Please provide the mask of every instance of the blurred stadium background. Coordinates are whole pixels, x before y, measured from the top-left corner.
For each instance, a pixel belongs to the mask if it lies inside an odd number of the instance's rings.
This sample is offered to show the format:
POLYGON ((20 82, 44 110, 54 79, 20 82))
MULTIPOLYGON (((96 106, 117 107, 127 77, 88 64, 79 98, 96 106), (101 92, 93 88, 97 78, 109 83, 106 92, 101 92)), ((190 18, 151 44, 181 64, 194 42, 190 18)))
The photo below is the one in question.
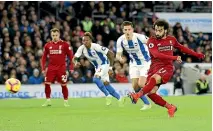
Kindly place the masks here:
MULTIPOLYGON (((61 31, 61 38, 68 41, 75 52, 81 44, 81 37, 85 31, 91 31, 97 43, 106 47, 115 52, 116 48, 116 40, 122 33, 120 25, 124 20, 128 20, 134 23, 135 32, 144 34, 150 37, 154 33, 152 25, 158 18, 164 18, 170 22, 170 30, 169 34, 174 35, 180 43, 198 52, 203 52, 207 57, 201 61, 193 57, 183 54, 176 50, 175 51, 175 55, 181 55, 184 62, 181 64, 174 63, 177 69, 181 69, 181 74, 185 74, 184 80, 186 85, 191 87, 196 80, 200 77, 199 72, 207 74, 207 78, 211 80, 212 45, 212 32, 211 27, 212 21, 211 19, 212 5, 211 1, 169 2, 168 1, 162 2, 158 1, 158 2, 149 1, 143 2, 108 2, 78 2, 74 1, 70 2, 57 1, 51 2, 46 1, 34 2, 29 2, 25 1, 19 2, 5 2, 1 1, 0 4, 0 46, 1 61, 0 76, 0 84, 3 84, 9 78, 14 77, 20 80, 24 84, 39 84, 43 83, 43 77, 41 73, 39 61, 41 57, 44 44, 50 40, 49 30, 53 27, 58 27, 61 31), (198 75, 187 76, 196 69, 192 69, 196 66, 198 73, 198 75), (187 68, 188 73, 184 73, 184 68, 187 68), (190 78, 191 83, 188 83, 188 78, 190 78), (196 64, 187 64, 189 63, 198 63, 196 64)), ((69 75, 69 83, 92 83, 92 77, 94 73, 94 67, 85 59, 81 57, 81 64, 83 65, 80 69, 76 69, 74 73, 69 75)), ((129 83, 128 64, 128 56, 125 63, 119 63, 116 59, 114 65, 114 74, 109 77, 112 83, 129 83)), ((177 75, 174 75, 173 82, 177 75)), ((188 92, 192 92, 192 87, 188 92)))
MULTIPOLYGON (((174 63, 176 69, 174 73, 174 77, 168 84, 160 86, 159 94, 165 96, 170 95, 174 95, 174 85, 178 83, 180 77, 186 94, 194 94, 195 81, 205 75, 204 79, 209 80, 210 86, 209 94, 211 91, 211 85, 212 75, 211 71, 212 65, 212 1, 157 1, 132 2, 100 1, 86 2, 82 1, 78 2, 74 1, 59 2, 41 1, 37 2, 31 1, 14 2, 0 1, 0 53, 1 57, 0 62, 0 131, 57 131, 62 130, 66 131, 71 130, 83 131, 87 130, 96 131, 127 131, 131 130, 138 131, 151 131, 155 130, 160 131, 210 131, 212 123, 211 118, 211 95, 203 95, 201 96, 189 95, 173 97, 163 97, 168 101, 176 104, 179 108, 175 119, 171 120, 167 119, 166 110, 153 104, 152 109, 145 112, 140 112, 141 103, 133 106, 128 98, 124 108, 118 108, 115 99, 111 107, 106 107, 104 98, 95 99, 91 98, 84 99, 83 97, 101 97, 103 95, 94 84, 90 84, 94 73, 94 68, 85 58, 81 58, 81 63, 83 67, 76 69, 71 75, 68 71, 69 76, 70 108, 63 108, 62 99, 53 99, 51 108, 42 108, 41 105, 45 99, 27 99, 30 98, 45 98, 42 74, 39 61, 42 55, 44 44, 50 40, 50 35, 49 30, 53 27, 58 27, 61 31, 61 38, 69 42, 74 52, 81 44, 81 38, 85 31, 91 31, 98 44, 105 46, 114 52, 116 49, 116 40, 122 33, 120 25, 125 20, 133 21, 135 32, 145 34, 150 37, 154 32, 151 25, 159 18, 166 19, 170 24, 170 29, 169 34, 174 35, 181 44, 192 49, 197 52, 203 52, 207 57, 203 60, 198 60, 195 58, 181 53, 175 49, 175 55, 181 55, 183 60, 182 64, 174 63), (5 90, 4 83, 10 77, 18 78, 22 83, 21 91, 15 94, 11 94, 5 90), (4 98, 24 98, 9 100, 4 98), (79 97, 81 99, 71 99, 79 97)), ((131 88, 128 71, 128 58, 126 55, 126 63, 119 63, 116 59, 113 68, 114 74, 110 76, 110 80, 121 95, 126 95, 131 88)), ((62 98, 61 87, 57 84, 52 85, 52 98, 62 98)), ((175 95, 182 95, 181 90, 177 90, 175 95)))

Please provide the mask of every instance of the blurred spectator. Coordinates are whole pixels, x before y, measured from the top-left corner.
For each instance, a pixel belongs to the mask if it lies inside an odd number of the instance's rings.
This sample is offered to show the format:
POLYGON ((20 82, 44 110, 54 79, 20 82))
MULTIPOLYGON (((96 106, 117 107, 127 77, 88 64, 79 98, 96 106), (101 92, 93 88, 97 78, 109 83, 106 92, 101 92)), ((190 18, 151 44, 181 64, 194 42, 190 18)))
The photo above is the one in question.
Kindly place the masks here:
POLYGON ((111 40, 110 41, 108 47, 108 49, 112 51, 112 52, 116 52, 115 43, 116 45, 115 41, 111 40))
MULTIPOLYGON (((39 70, 38 69, 34 69, 33 71, 33 75, 29 77, 28 84, 41 84, 43 82, 43 78, 40 74, 39 70)), ((24 81, 23 79, 22 81, 24 81)))
POLYGON ((91 70, 87 70, 86 72, 86 76, 84 77, 83 78, 84 83, 93 83, 93 79, 92 72, 91 70))
MULTIPOLYGON (((137 2, 131 1, 129 2, 117 1, 110 2, 106 1, 96 2, 92 1, 88 2, 49 2, 44 1, 40 2, 40 8, 37 8, 38 2, 12 2, 6 1, 0 3, 0 53, 2 57, 2 65, 0 81, 2 85, 7 77, 17 77, 21 82, 33 74, 33 69, 41 69, 39 62, 42 56, 44 44, 51 40, 49 30, 54 27, 58 28, 62 31, 61 39, 66 40, 71 46, 74 52, 82 45, 81 38, 85 31, 91 31, 94 37, 95 42, 106 47, 115 52, 116 50, 116 41, 122 34, 121 23, 125 20, 129 20, 133 22, 135 31, 150 36, 154 35, 154 31, 151 25, 159 18, 154 14, 150 16, 149 12, 154 12, 154 5, 162 5, 174 9, 171 11, 186 12, 193 12, 192 7, 197 6, 201 7, 202 10, 196 12, 212 12, 212 2, 195 2, 191 1, 189 2, 185 1, 181 2, 175 6, 174 2, 149 2, 151 1, 137 2), (12 71, 14 69, 17 71, 12 71)), ((198 52, 204 53, 206 57, 204 60, 198 60, 195 58, 182 53, 177 50, 174 51, 175 55, 180 55, 184 62, 203 62, 212 63, 212 33, 199 32, 193 34, 187 26, 184 30, 179 22, 173 27, 170 25, 169 35, 174 35, 180 43, 198 52)), ((94 67, 85 59, 81 59, 82 65, 78 71, 80 77, 85 77, 86 71, 91 70, 94 75, 94 67)), ((124 70, 124 74, 128 77, 128 63, 129 59, 127 56, 125 62, 121 63, 115 61, 114 68, 114 73, 117 75, 121 68, 124 70)), ((113 81, 114 77, 115 76, 111 76, 113 81)))
POLYGON ((97 34, 101 34, 102 31, 102 27, 100 25, 100 21, 96 20, 92 27, 91 31, 92 31, 94 37, 97 37, 97 34))
POLYGON ((14 69, 13 68, 10 72, 10 74, 9 78, 17 78, 16 70, 14 69))
POLYGON ((201 78, 196 81, 195 93, 198 95, 199 95, 203 94, 208 93, 209 88, 209 84, 207 80, 206 81, 206 77, 203 73, 200 77, 201 78))
POLYGON ((115 77, 118 82, 121 83, 128 83, 128 79, 126 75, 125 74, 124 69, 120 69, 116 75, 115 77))
POLYGON ((22 77, 23 75, 27 75, 28 77, 28 73, 25 66, 24 65, 20 65, 17 69, 17 78, 21 81, 22 81, 22 77))
POLYGON ((24 84, 29 84, 28 81, 28 76, 26 75, 22 75, 22 79, 21 83, 24 84))
POLYGON ((78 71, 74 71, 73 73, 72 80, 73 83, 84 83, 83 79, 81 78, 79 72, 78 71))
POLYGON ((99 24, 102 26, 108 26, 110 30, 111 30, 115 28, 115 24, 112 22, 110 18, 105 18, 105 20, 104 20, 99 24))
POLYGON ((93 24, 91 20, 87 15, 83 21, 81 21, 81 22, 83 29, 85 32, 90 32, 92 28, 93 24))
POLYGON ((112 39, 116 41, 118 37, 119 38, 122 34, 122 30, 120 25, 116 25, 115 29, 113 30, 112 31, 112 39))
POLYGON ((110 83, 117 83, 117 80, 116 80, 114 72, 110 74, 109 77, 110 83))
POLYGON ((9 78, 8 74, 3 74, 3 78, 2 83, 3 85, 5 83, 8 78, 9 80, 9 78))
POLYGON ((97 34, 96 37, 96 43, 102 46, 104 46, 104 44, 102 40, 102 35, 101 34, 97 34))
POLYGON ((181 89, 182 91, 183 96, 185 94, 183 86, 183 81, 181 77, 181 69, 176 69, 176 71, 173 77, 174 77, 174 87, 173 94, 175 95, 176 88, 177 89, 181 89))

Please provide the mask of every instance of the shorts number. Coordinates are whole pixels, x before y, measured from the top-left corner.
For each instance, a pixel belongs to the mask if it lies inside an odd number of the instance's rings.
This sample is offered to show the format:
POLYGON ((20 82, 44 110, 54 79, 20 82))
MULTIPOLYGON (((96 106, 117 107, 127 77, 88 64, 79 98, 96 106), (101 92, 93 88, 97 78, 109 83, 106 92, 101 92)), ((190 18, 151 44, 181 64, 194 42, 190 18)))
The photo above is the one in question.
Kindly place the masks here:
POLYGON ((157 72, 161 73, 165 73, 167 71, 163 68, 162 68, 157 72))
POLYGON ((65 82, 67 81, 67 75, 62 75, 61 78, 62 76, 62 81, 65 82))

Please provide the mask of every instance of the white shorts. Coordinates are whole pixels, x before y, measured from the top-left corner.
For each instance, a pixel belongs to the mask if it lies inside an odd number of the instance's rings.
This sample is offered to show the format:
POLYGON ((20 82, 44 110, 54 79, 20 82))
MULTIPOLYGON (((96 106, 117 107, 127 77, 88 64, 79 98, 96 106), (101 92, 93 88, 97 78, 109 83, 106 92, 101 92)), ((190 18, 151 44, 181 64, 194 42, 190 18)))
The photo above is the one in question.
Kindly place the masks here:
POLYGON ((109 68, 109 64, 104 64, 106 65, 101 65, 97 68, 95 73, 94 76, 96 75, 100 77, 103 82, 105 82, 105 81, 109 82, 109 73, 108 75, 109 68))
POLYGON ((147 62, 145 61, 144 60, 143 65, 136 65, 130 64, 129 69, 129 74, 131 79, 134 78, 139 78, 141 76, 147 77, 148 75, 148 71, 150 67, 151 63, 151 61, 147 62))

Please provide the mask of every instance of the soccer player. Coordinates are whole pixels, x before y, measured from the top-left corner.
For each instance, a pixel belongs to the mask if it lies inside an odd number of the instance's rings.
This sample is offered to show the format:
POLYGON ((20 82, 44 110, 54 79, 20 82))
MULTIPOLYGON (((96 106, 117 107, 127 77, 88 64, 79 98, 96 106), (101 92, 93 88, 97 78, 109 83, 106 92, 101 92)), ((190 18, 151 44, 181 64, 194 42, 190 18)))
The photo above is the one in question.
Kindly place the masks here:
POLYGON ((68 56, 70 60, 70 70, 73 70, 72 63, 71 61, 73 57, 73 53, 68 43, 60 39, 60 33, 59 29, 55 28, 54 28, 50 31, 51 33, 52 41, 49 42, 45 44, 44 50, 42 58, 42 71, 45 76, 45 93, 47 101, 41 106, 51 106, 50 96, 51 92, 50 84, 56 79, 61 85, 64 99, 64 106, 67 107, 69 106, 68 101, 68 91, 67 84, 66 65, 66 57, 68 56), (48 67, 46 67, 46 61, 47 57, 49 58, 48 67))
MULTIPOLYGON (((148 39, 149 38, 144 35, 136 33, 133 32, 133 26, 132 22, 126 21, 125 20, 122 24, 123 33, 125 33, 123 35, 118 38, 116 46, 117 46, 117 52, 116 57, 122 64, 123 62, 122 56, 123 50, 126 50, 130 58, 129 68, 129 72, 132 83, 132 86, 135 92, 138 92, 142 86, 143 87, 144 87, 146 80, 147 75, 151 62, 151 60, 147 45, 146 44, 148 39)), ((141 99, 144 103, 143 107, 139 110, 146 110, 151 108, 151 104, 146 97, 147 96, 142 96, 141 99)))
POLYGON ((178 49, 182 52, 197 57, 198 59, 202 59, 206 56, 200 53, 197 53, 189 49, 178 43, 178 42, 175 37, 167 35, 168 33, 169 26, 168 22, 167 22, 163 20, 159 19, 154 23, 155 37, 151 37, 148 41, 147 45, 148 45, 150 53, 151 53, 151 58, 152 62, 148 74, 147 82, 144 88, 143 88, 137 93, 130 93, 129 95, 130 99, 131 97, 132 103, 136 103, 139 98, 144 95, 148 94, 148 97, 156 104, 163 107, 167 108, 169 117, 174 117, 175 111, 176 113, 177 107, 174 105, 170 104, 164 100, 161 96, 157 95, 156 92, 158 89, 159 85, 167 83, 171 78, 173 74, 174 69, 173 62, 175 60, 180 63, 182 62, 181 57, 179 56, 173 56, 173 53, 174 47, 178 49))
POLYGON ((112 73, 112 68, 114 56, 113 52, 111 52, 108 48, 100 46, 99 44, 93 43, 92 42, 93 37, 90 32, 85 32, 84 36, 83 37, 83 45, 80 46, 75 54, 73 59, 73 63, 75 63, 75 67, 80 66, 80 62, 79 64, 78 59, 81 55, 84 55, 95 67, 96 72, 95 72, 94 76, 93 81, 104 94, 105 94, 106 98, 106 105, 110 105, 111 103, 111 95, 117 99, 118 99, 119 103, 119 106, 123 106, 124 102, 124 97, 121 97, 115 90, 109 82, 109 74, 107 73, 112 73))

